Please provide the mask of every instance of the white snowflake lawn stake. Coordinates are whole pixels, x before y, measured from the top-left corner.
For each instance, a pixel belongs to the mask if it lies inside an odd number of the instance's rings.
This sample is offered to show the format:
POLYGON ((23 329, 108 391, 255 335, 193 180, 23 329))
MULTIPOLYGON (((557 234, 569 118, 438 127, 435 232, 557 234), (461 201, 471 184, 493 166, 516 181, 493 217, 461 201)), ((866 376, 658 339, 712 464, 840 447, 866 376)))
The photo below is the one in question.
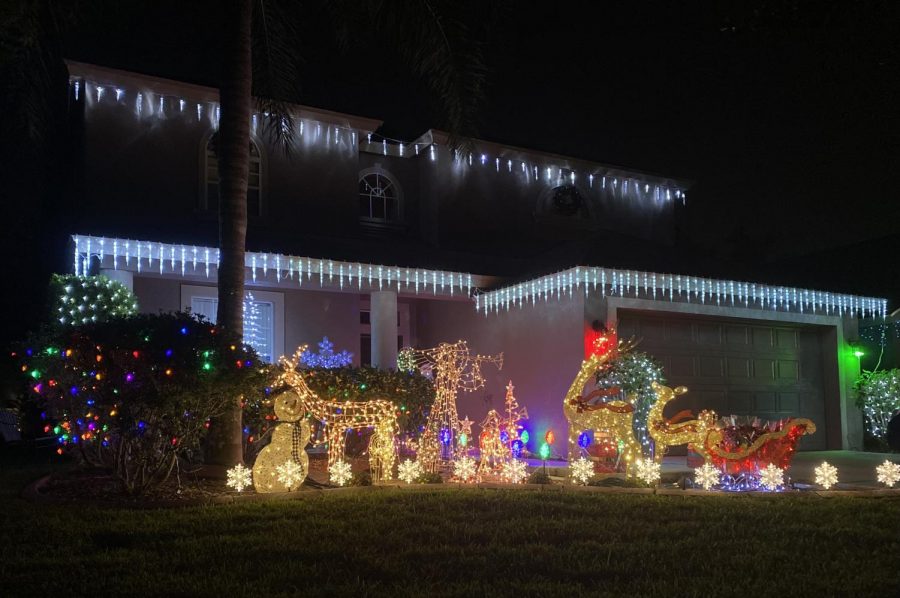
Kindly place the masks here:
POLYGON ((418 461, 414 461, 407 459, 398 465, 398 478, 408 484, 412 483, 422 475, 422 468, 418 461))
POLYGON ((238 492, 242 492, 243 489, 252 486, 252 470, 245 467, 240 463, 227 471, 227 478, 226 485, 229 487, 234 489, 238 492))
POLYGON ((571 463, 571 475, 574 480, 583 485, 587 484, 594 475, 594 463, 583 456, 571 463))
POLYGON ((695 483, 699 485, 708 491, 712 488, 720 483, 720 472, 715 466, 710 463, 705 463, 700 467, 695 469, 695 483))
POLYGON ((294 486, 303 481, 304 477, 304 472, 302 467, 296 462, 288 459, 285 463, 276 467, 277 480, 289 490, 294 486))
POLYGON ((637 477, 649 485, 654 485, 659 482, 661 475, 660 464, 655 462, 653 459, 641 459, 636 462, 636 473, 637 477))
POLYGON ((784 470, 771 463, 769 463, 765 468, 760 471, 759 480, 760 478, 760 485, 767 490, 775 491, 779 487, 784 485, 784 470))
POLYGON ((821 465, 815 468, 815 483, 823 486, 826 490, 829 489, 837 483, 838 479, 837 475, 838 469, 827 462, 823 462, 821 465))
POLYGON ((875 468, 878 482, 883 483, 891 489, 900 479, 900 465, 887 460, 882 464, 875 468))
POLYGON ((471 482, 475 480, 477 470, 475 460, 470 457, 463 457, 453 462, 453 467, 454 475, 460 482, 471 482))
POLYGON ((517 484, 521 482, 525 479, 527 474, 525 461, 517 459, 513 459, 503 464, 501 471, 501 479, 510 483, 517 484))
POLYGON ((350 479, 352 477, 350 464, 345 461, 338 461, 329 468, 330 480, 333 483, 339 486, 344 486, 350 479))

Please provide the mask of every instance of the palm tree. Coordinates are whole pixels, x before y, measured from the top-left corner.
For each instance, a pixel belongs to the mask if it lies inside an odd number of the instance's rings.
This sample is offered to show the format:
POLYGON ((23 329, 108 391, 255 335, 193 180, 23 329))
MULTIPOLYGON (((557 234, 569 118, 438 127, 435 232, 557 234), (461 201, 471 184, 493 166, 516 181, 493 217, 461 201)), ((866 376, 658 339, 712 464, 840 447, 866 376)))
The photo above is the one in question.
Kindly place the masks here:
MULTIPOLYGON (((223 53, 224 65, 220 89, 220 124, 216 142, 220 185, 219 218, 220 254, 217 322, 236 343, 242 339, 245 247, 247 224, 247 193, 251 112, 254 106, 251 92, 256 91, 256 108, 265 115, 263 133, 289 151, 293 122, 286 98, 293 98, 297 80, 292 41, 303 38, 295 32, 293 25, 301 21, 303 15, 293 3, 273 0, 229 0, 224 3, 223 53)), ((453 16, 452 11, 459 10, 459 3, 426 0, 392 3, 375 0, 333 0, 324 2, 340 43, 347 46, 360 25, 379 31, 383 39, 395 41, 396 48, 415 74, 425 78, 428 86, 442 105, 447 127, 455 140, 470 131, 475 110, 482 95, 484 69, 479 45, 473 41, 462 20, 453 16)), ((237 397, 232 408, 212 424, 207 460, 210 464, 229 466, 242 461, 241 406, 237 397)))

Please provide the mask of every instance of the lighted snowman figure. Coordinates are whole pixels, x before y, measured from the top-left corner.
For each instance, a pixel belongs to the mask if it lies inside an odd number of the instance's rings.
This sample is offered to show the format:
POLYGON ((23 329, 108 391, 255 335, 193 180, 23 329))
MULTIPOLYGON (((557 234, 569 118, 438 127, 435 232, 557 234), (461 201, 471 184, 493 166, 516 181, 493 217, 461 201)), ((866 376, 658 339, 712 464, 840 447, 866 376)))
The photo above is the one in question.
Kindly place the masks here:
POLYGON ((260 451, 253 468, 253 478, 256 491, 262 493, 289 491, 297 490, 307 476, 309 469, 309 460, 305 448, 310 439, 310 427, 306 418, 307 412, 305 403, 297 392, 289 390, 274 398, 274 412, 280 422, 274 428, 270 444, 260 451))

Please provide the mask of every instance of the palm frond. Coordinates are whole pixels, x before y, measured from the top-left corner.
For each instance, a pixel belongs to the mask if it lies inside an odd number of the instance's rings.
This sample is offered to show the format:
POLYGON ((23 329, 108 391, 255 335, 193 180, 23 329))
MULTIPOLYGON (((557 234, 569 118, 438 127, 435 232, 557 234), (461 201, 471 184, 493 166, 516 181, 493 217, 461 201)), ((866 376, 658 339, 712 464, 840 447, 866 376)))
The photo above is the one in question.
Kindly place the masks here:
POLYGON ((253 31, 253 92, 256 110, 261 114, 261 132, 268 140, 290 154, 295 131, 295 119, 289 103, 300 96, 298 66, 299 49, 293 41, 301 39, 296 28, 300 16, 289 14, 292 3, 286 0, 258 0, 254 8, 253 31))
POLYGON ((484 89, 487 70, 484 59, 485 33, 494 19, 497 2, 437 0, 409 0, 403 3, 387 2, 383 0, 333 0, 327 4, 334 20, 339 44, 347 44, 353 31, 376 31, 381 41, 391 43, 415 75, 421 77, 438 104, 443 126, 450 134, 450 144, 455 147, 467 146, 469 137, 476 133, 478 110, 484 98, 484 89))

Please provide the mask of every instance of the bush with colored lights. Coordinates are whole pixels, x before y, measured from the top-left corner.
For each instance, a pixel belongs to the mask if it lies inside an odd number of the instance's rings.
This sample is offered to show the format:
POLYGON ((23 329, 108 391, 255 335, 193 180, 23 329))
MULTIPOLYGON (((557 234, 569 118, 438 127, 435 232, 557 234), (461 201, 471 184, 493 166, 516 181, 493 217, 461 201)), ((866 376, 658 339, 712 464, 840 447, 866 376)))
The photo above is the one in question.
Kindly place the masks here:
POLYGON ((46 432, 57 435, 59 453, 71 452, 90 465, 110 468, 128 493, 139 493, 167 479, 179 460, 197 458, 209 418, 221 414, 230 403, 264 391, 268 368, 260 364, 253 349, 229 343, 216 327, 198 317, 183 313, 154 315, 141 315, 85 325, 50 333, 13 354, 29 384, 29 395, 42 407, 46 432))

